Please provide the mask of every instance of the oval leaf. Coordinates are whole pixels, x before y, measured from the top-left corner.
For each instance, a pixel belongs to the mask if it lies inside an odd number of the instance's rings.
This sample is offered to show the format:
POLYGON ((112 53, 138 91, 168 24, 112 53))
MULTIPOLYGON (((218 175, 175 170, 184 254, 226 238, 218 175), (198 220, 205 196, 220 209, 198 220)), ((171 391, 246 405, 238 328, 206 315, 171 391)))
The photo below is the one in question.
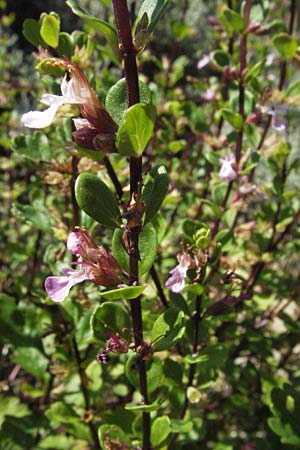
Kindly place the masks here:
POLYGON ((146 202, 145 218, 144 223, 148 223, 153 217, 159 209, 168 191, 169 183, 169 178, 165 166, 159 165, 155 166, 147 176, 145 180, 145 186, 142 193, 142 200, 146 202))
MULTIPOLYGON (((155 260, 157 252, 157 234, 155 229, 151 223, 148 223, 143 229, 139 236, 139 251, 140 255, 139 268, 139 274, 142 275, 150 270, 155 260)), ((122 268, 125 272, 129 273, 129 256, 126 251, 122 243, 122 233, 123 233, 121 229, 116 229, 114 233, 112 241, 112 250, 113 254, 122 268)))
POLYGON ((40 32, 42 38, 45 42, 48 45, 54 48, 58 46, 59 39, 60 23, 56 15, 50 14, 44 16, 42 22, 40 32))
POLYGON ((121 214, 117 202, 115 195, 111 191, 106 184, 95 175, 88 173, 81 173, 76 181, 75 190, 76 199, 79 206, 84 212, 98 222, 112 228, 119 227, 121 214))
POLYGON ((223 118, 231 124, 234 128, 239 130, 240 129, 243 127, 243 117, 239 114, 232 111, 228 109, 225 108, 221 110, 221 111, 223 118))
POLYGON ((184 315, 183 311, 179 311, 176 307, 170 307, 162 314, 158 318, 155 322, 152 331, 152 336, 153 346, 156 351, 166 350, 177 343, 182 337, 185 331, 184 319, 184 315))
POLYGON ((157 417, 154 421, 151 428, 151 443, 155 446, 156 446, 162 443, 166 440, 168 436, 171 432, 171 425, 170 420, 168 416, 164 416, 160 417, 157 417))
POLYGON ((124 156, 132 156, 137 157, 141 156, 153 133, 156 115, 156 111, 154 106, 149 104, 138 103, 129 108, 125 113, 119 127, 116 137, 116 146, 120 154, 124 156))
POLYGON ((142 294, 142 293, 146 288, 148 286, 129 286, 127 287, 101 292, 101 296, 109 300, 123 300, 121 299, 128 300, 133 299, 137 297, 142 294))
POLYGON ((110 337, 112 333, 120 333, 124 339, 130 338, 130 333, 123 330, 126 329, 130 329, 131 325, 131 321, 129 316, 125 310, 118 304, 110 302, 105 302, 97 307, 94 311, 91 317, 91 326, 92 332, 95 338, 101 341, 106 342, 110 337))
MULTIPOLYGON (((160 358, 153 356, 151 360, 145 361, 146 365, 148 389, 149 393, 153 392, 160 386, 162 382, 163 374, 162 364, 160 358)), ((139 388, 139 371, 136 362, 136 358, 137 358, 136 354, 132 354, 128 359, 126 365, 125 372, 127 377, 129 381, 135 388, 139 388)))
POLYGON ((24 20, 22 32, 27 41, 37 47, 40 45, 45 45, 45 43, 41 37, 40 34, 40 29, 41 27, 38 21, 30 18, 24 20))
POLYGON ((293 57, 297 50, 297 43, 296 39, 292 36, 286 33, 280 33, 276 35, 275 35, 273 39, 273 42, 278 51, 282 57, 287 59, 293 57))
MULTIPOLYGON (((115 122, 119 125, 121 122, 124 114, 127 109, 127 105, 126 84, 125 78, 119 80, 116 84, 111 87, 107 94, 106 98, 105 107, 115 122)), ((139 80, 139 89, 140 103, 148 104, 152 104, 152 95, 150 90, 146 84, 143 81, 139 80)))

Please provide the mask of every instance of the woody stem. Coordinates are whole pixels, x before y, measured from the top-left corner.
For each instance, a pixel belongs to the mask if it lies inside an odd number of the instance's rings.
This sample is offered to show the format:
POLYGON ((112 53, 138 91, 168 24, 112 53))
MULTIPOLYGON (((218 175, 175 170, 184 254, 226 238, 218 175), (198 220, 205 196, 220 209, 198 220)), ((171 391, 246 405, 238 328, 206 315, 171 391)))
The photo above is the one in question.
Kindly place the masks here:
MULTIPOLYGON (((139 90, 138 75, 136 59, 136 52, 132 40, 130 17, 126 0, 112 0, 114 11, 121 52, 124 62, 124 71, 126 83, 127 103, 129 107, 139 102, 139 90)), ((130 251, 130 284, 138 284, 139 280, 138 260, 137 256, 139 252, 138 248, 140 227, 136 227, 130 230, 128 238, 130 251)), ((142 319, 141 298, 131 299, 131 311, 135 344, 137 347, 143 343, 143 326, 142 319)), ((130 194, 131 198, 138 194, 138 190, 142 179, 142 157, 136 158, 130 156, 130 194)), ((140 385, 140 390, 144 400, 145 404, 149 403, 147 384, 147 377, 145 361, 141 360, 138 365, 140 385)), ((143 412, 142 422, 143 432, 143 439, 142 450, 150 450, 150 413, 143 412)))

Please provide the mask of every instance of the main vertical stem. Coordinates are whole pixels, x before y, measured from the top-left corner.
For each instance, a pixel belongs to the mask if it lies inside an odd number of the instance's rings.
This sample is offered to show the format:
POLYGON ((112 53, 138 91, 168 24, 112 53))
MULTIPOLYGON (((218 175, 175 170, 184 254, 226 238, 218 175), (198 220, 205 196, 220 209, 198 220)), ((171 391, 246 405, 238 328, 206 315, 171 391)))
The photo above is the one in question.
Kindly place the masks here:
MULTIPOLYGON (((127 103, 129 107, 139 102, 139 90, 138 75, 136 59, 136 52, 132 40, 130 17, 127 4, 127 0, 112 0, 120 46, 120 50, 124 60, 124 71, 126 83, 127 103)), ((136 347, 143 343, 143 328, 142 319, 141 300, 139 296, 138 298, 131 300, 131 312, 133 323, 134 338, 136 347)), ((138 264, 138 260, 136 256, 138 254, 139 230, 138 228, 133 230, 129 233, 130 247, 133 251, 130 257, 130 284, 138 284, 139 279, 138 264)), ((139 187, 142 180, 142 157, 138 158, 130 157, 130 193, 131 197, 138 193, 139 187)), ((145 361, 141 360, 138 365, 140 384, 140 390, 144 400, 145 404, 149 403, 147 384, 147 378, 145 361)), ((150 414, 143 411, 143 443, 142 450, 150 450, 150 414)))

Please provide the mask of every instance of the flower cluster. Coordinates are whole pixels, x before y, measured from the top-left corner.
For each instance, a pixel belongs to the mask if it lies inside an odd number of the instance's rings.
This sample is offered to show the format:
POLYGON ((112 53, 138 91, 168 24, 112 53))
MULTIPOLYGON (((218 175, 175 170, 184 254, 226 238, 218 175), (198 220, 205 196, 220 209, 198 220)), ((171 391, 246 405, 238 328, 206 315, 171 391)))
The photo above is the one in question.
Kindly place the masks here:
POLYGON ((113 333, 106 343, 106 348, 101 352, 97 355, 97 360, 101 363, 106 364, 109 362, 109 358, 108 353, 112 352, 113 353, 120 355, 120 354, 127 353, 129 349, 129 344, 117 333, 113 333))
POLYGON ((79 229, 70 233, 67 240, 67 247, 73 255, 77 255, 78 260, 74 263, 80 265, 80 269, 76 270, 66 267, 62 268, 62 276, 51 276, 45 279, 45 288, 48 295, 54 302, 62 302, 68 295, 70 290, 73 286, 86 280, 89 280, 98 285, 110 288, 116 287, 122 283, 122 275, 124 275, 121 268, 113 256, 102 246, 96 245, 89 234, 85 229, 79 229))
POLYGON ((72 119, 76 130, 73 134, 75 142, 79 145, 90 149, 110 151, 114 150, 115 133, 117 126, 107 111, 103 107, 82 71, 75 63, 59 59, 53 58, 48 62, 55 65, 58 64, 67 71, 61 82, 61 96, 50 94, 44 94, 41 99, 41 102, 49 107, 42 111, 31 111, 23 115, 21 119, 23 124, 30 128, 41 129, 51 125, 60 106, 67 104, 76 105, 80 108, 81 117, 72 119))

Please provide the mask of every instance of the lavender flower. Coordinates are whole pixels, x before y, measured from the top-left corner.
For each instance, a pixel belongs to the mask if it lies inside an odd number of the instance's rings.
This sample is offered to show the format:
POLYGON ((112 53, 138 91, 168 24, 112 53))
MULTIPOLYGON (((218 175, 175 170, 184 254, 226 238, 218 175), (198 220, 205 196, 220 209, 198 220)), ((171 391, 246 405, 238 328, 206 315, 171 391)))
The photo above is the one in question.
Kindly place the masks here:
POLYGON ((237 178, 236 163, 235 158, 233 157, 229 158, 227 155, 225 158, 221 158, 220 161, 221 163, 221 167, 219 172, 219 176, 221 180, 225 181, 230 182, 236 179, 237 178))
POLYGON ((169 272, 171 276, 166 283, 166 287, 171 289, 175 293, 180 293, 184 289, 185 285, 185 279, 187 275, 187 272, 189 268, 194 266, 194 261, 191 256, 185 252, 177 255, 177 259, 179 263, 176 267, 169 272))
POLYGON ((68 295, 70 290, 73 286, 86 280, 89 280, 98 285, 110 288, 116 287, 122 283, 122 270, 113 256, 102 246, 97 246, 89 234, 85 229, 79 230, 70 233, 67 240, 67 248, 73 254, 78 256, 77 264, 80 264, 80 269, 76 270, 65 267, 62 270, 62 276, 51 276, 45 279, 45 288, 48 295, 54 302, 62 302, 68 295))

